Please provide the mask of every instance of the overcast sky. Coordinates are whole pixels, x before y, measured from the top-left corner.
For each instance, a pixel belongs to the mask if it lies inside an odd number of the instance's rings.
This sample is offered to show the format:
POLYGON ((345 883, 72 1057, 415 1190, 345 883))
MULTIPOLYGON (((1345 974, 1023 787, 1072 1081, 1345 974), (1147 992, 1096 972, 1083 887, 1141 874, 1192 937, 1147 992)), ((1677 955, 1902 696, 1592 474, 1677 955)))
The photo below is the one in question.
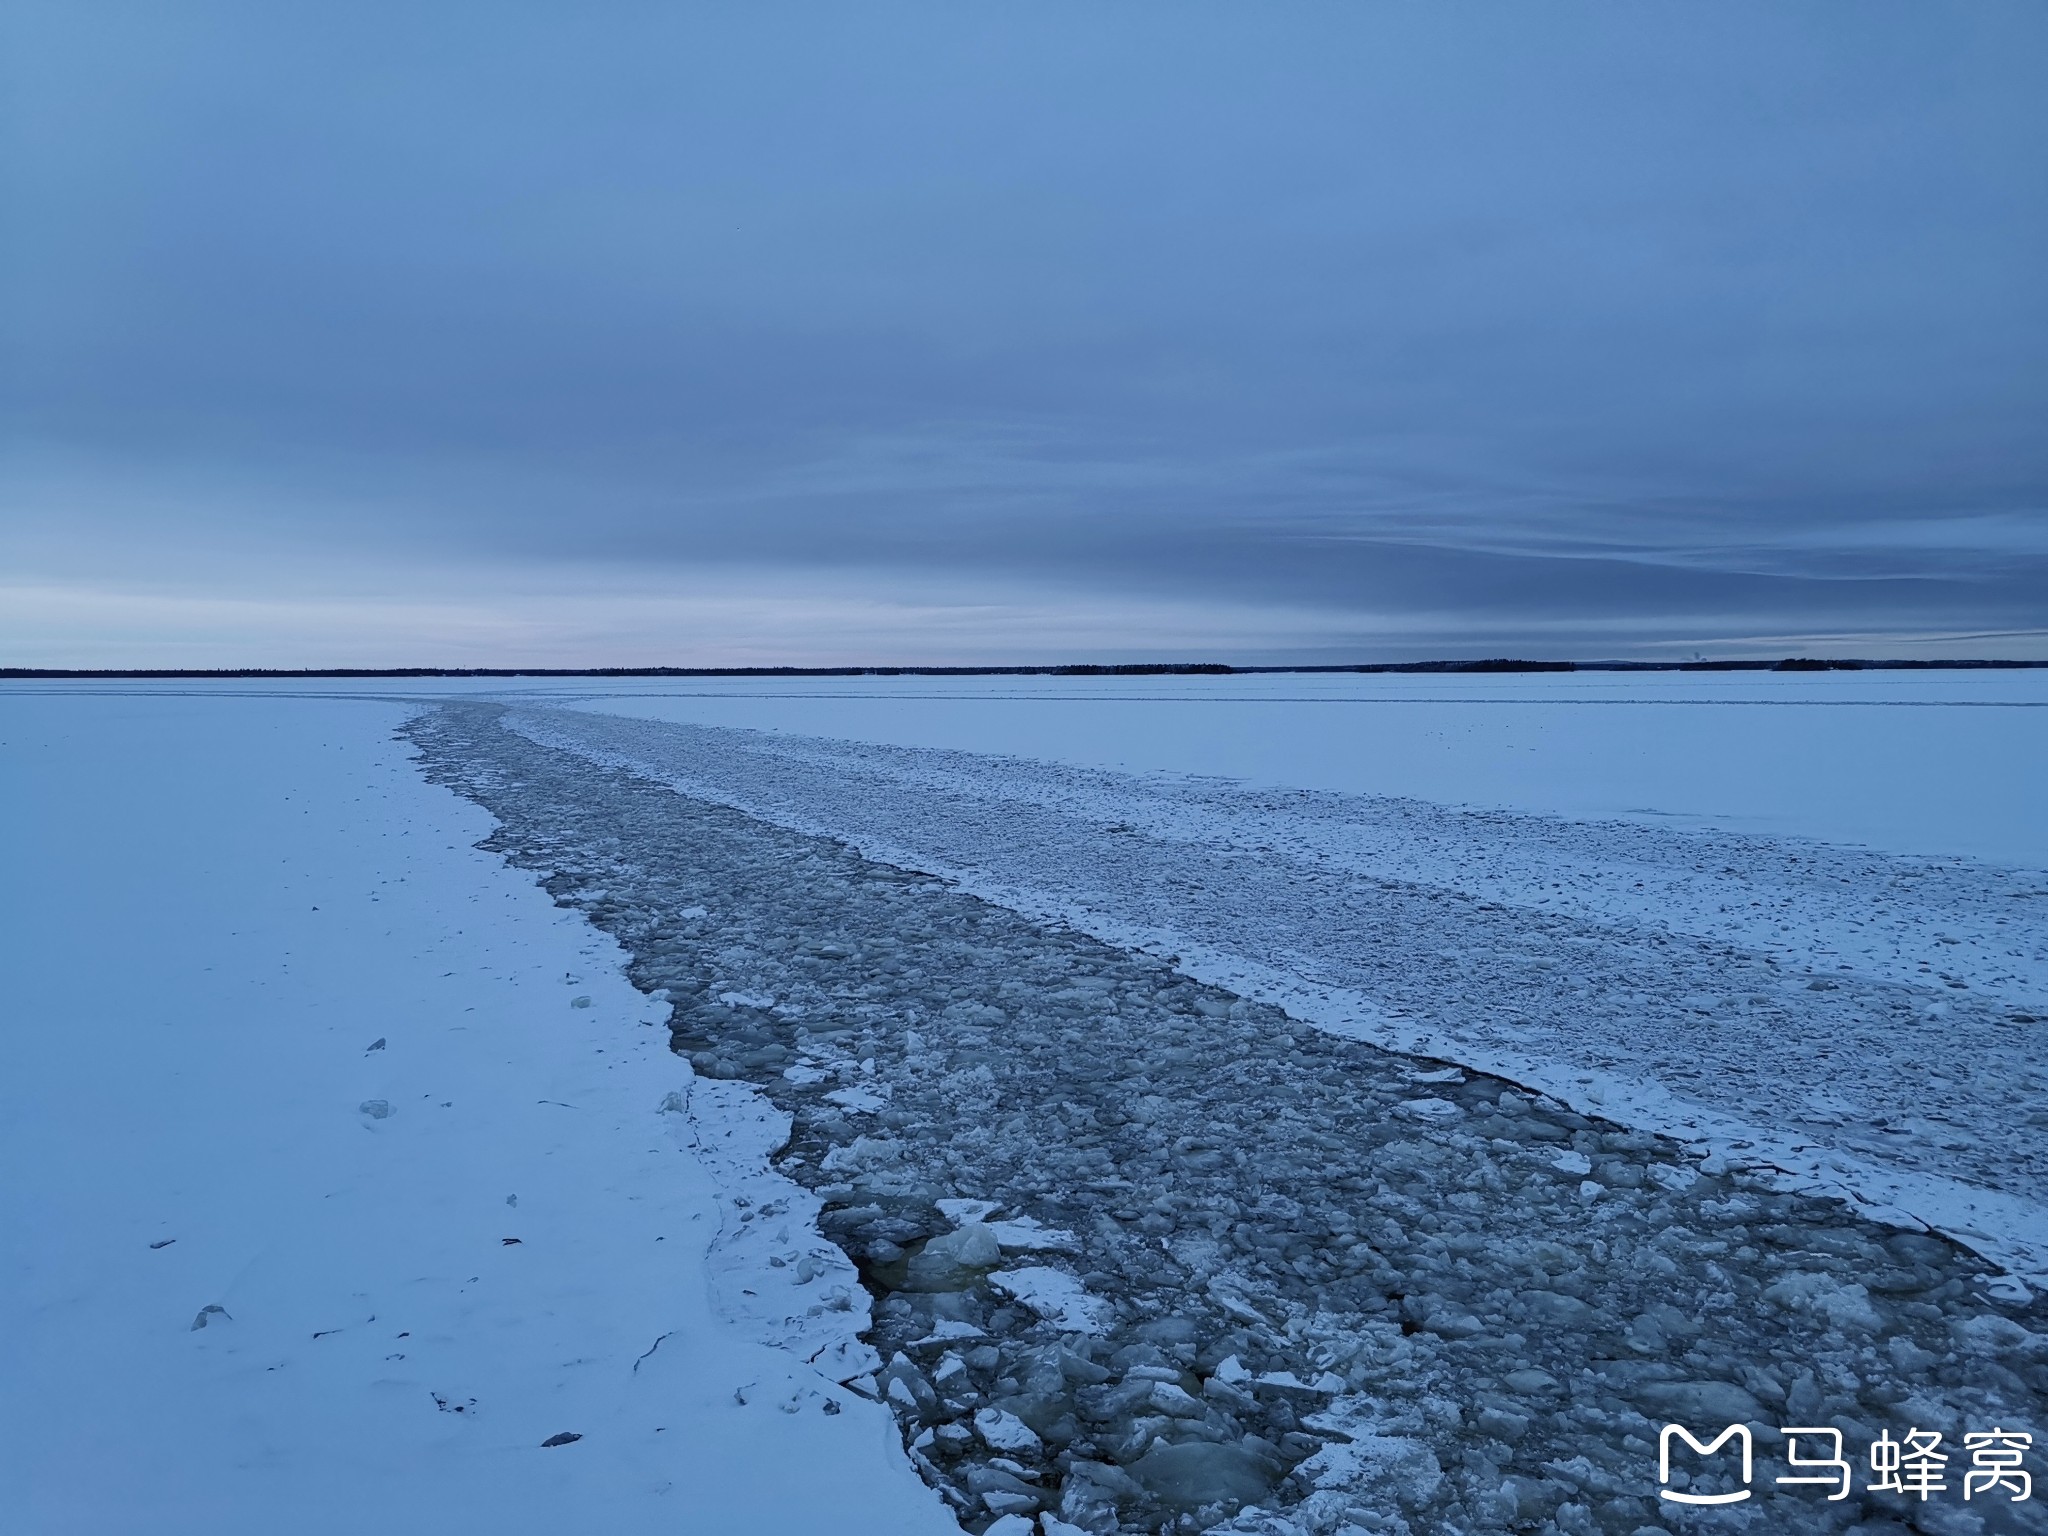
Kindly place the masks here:
POLYGON ((1425 655, 2048 654, 2048 7, 1989 3, 1401 4, 1001 3, 213 6, 10 1, 0 25, 0 663, 221 665, 1414 659, 1425 655))

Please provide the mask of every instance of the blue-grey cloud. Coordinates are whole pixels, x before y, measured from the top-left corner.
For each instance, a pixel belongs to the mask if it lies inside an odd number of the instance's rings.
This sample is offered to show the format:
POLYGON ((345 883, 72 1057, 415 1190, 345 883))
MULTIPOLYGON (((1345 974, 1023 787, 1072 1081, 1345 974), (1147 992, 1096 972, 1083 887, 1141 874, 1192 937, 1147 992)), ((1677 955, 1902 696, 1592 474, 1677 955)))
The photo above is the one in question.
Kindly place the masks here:
POLYGON ((127 547, 260 549, 282 578, 334 556, 417 571, 467 562, 656 572, 721 564, 1026 582, 1108 603, 1124 592, 1374 616, 1467 613, 1490 649, 1522 619, 1533 642, 1577 621, 1622 649, 1704 635, 2048 629, 2048 284, 2048 115, 2035 77, 2048 19, 2028 6, 1080 6, 277 8, 17 5, 6 45, 5 400, 15 547, 74 574, 127 547), (111 481, 197 486, 177 511, 95 490, 111 481))

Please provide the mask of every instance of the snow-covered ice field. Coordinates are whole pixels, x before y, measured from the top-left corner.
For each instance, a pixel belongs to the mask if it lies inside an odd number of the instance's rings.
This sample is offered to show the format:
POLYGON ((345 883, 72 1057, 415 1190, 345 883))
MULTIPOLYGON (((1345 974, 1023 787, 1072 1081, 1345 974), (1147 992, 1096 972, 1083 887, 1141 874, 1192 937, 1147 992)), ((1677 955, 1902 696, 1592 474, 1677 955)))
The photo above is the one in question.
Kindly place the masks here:
POLYGON ((1249 783, 1508 809, 1577 819, 1635 817, 1765 835, 1816 839, 1911 854, 1953 855, 2048 868, 2048 828, 2036 782, 2047 731, 2048 671, 1948 672, 1439 675, 1284 674, 1228 677, 705 679, 528 680, 502 695, 567 701, 652 718, 1059 762, 1077 767, 1220 776, 1249 783))
MULTIPOLYGON (((367 700, 162 695, 133 690, 0 698, 6 1018, 0 1117, 0 1530, 14 1536, 356 1532, 937 1532, 956 1528, 896 1451, 887 1413, 719 1312, 720 1168, 663 1100, 691 1084, 608 941, 473 844, 489 818, 420 778, 392 733, 409 709, 367 700)), ((732 1186, 771 1206, 780 1183, 753 1172, 732 1186)))
POLYGON ((33 1530, 431 1528, 906 1531, 954 1528, 913 1464, 973 1529, 1493 1530, 1790 1529, 2026 1530, 2030 1512, 1770 1498, 1705 1518, 1655 1501, 1654 1422, 1666 1416, 1961 1431, 1988 1413, 2048 1424, 2048 1048, 2048 678, 2039 673, 1847 675, 538 681, 509 684, 12 686, 0 699, 12 991, 1 1219, 11 1235, 0 1496, 33 1530))

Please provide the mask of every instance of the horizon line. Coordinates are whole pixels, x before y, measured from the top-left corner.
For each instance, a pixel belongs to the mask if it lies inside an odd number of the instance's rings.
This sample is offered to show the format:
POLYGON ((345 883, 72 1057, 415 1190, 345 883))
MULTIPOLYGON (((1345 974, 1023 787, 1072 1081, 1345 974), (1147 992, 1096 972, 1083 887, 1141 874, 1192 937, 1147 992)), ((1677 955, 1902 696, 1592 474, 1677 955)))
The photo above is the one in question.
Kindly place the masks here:
POLYGON ((1662 661, 1618 660, 1555 660, 1511 658, 1281 665, 1241 665, 1209 662, 940 665, 547 667, 543 666, 481 667, 157 668, 44 668, 0 667, 0 680, 93 679, 663 677, 1058 676, 1193 676, 1299 674, 1490 674, 1586 672, 1804 672, 1826 671, 2048 669, 2048 659, 1906 659, 1786 657, 1778 659, 1735 658, 1662 661))

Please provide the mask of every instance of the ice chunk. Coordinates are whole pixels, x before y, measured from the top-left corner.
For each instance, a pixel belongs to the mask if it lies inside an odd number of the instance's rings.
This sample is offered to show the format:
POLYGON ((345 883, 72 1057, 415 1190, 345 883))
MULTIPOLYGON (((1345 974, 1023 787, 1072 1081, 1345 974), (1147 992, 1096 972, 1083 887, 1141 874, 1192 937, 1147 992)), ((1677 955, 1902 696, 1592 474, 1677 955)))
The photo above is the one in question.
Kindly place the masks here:
POLYGON ((1275 1485, 1280 1469, 1271 1460, 1243 1446, 1192 1441, 1173 1445, 1157 1442, 1129 1468, 1132 1475, 1146 1491, 1163 1502, 1191 1509, 1224 1499, 1249 1504, 1263 1498, 1275 1485))
POLYGON ((1106 1331, 1112 1314, 1107 1302, 1090 1295, 1077 1278, 1063 1271, 1046 1266, 1028 1266, 1014 1270, 998 1271, 988 1277, 992 1285, 1021 1302, 1040 1317, 1076 1331, 1094 1333, 1106 1331))
POLYGON ((1018 1417, 1002 1409, 982 1408, 973 1415, 973 1425, 977 1434, 992 1450, 1017 1454, 1037 1455, 1042 1449, 1042 1443, 1038 1435, 1018 1417))
POLYGON ((385 1120, 395 1113, 389 1102, 381 1099, 372 1099, 361 1102, 358 1107, 358 1113, 370 1120, 385 1120))
POLYGON ((1824 1274, 1794 1271, 1763 1290, 1764 1299, 1780 1306, 1817 1316, 1834 1328, 1873 1332, 1882 1327, 1882 1319, 1869 1302, 1867 1289, 1861 1284, 1843 1284, 1824 1274))
POLYGON ((1429 1097, 1407 1101, 1400 1106, 1402 1111, 1418 1119, 1435 1123, 1444 1123, 1463 1114, 1462 1108, 1453 1101, 1436 1097, 1429 1097))
POLYGON ((826 1173, 856 1173, 901 1162, 903 1148, 892 1141, 860 1136, 851 1143, 833 1148, 822 1161, 821 1168, 826 1173))
POLYGON ((834 1090, 825 1095, 827 1100, 847 1109, 860 1113, 874 1113, 885 1107, 888 1101, 886 1096, 863 1087, 849 1087, 834 1090))
POLYGON ((989 1268, 1000 1262, 1002 1249, 996 1234, 984 1223, 969 1223, 951 1232, 930 1240, 923 1251, 925 1257, 944 1260, 962 1268, 989 1268))
POLYGON ((1414 1439, 1361 1433, 1348 1443, 1336 1442, 1324 1446, 1299 1467, 1298 1473, 1316 1485, 1364 1488, 1392 1495, 1395 1501, 1410 1510, 1424 1505, 1434 1496, 1443 1479, 1440 1463, 1428 1446, 1414 1439))
POLYGON ((1951 1330, 1958 1344, 1968 1352, 1991 1357, 2008 1355, 2021 1359, 2048 1356, 2048 1335, 2036 1334, 2011 1319, 1991 1314, 1952 1323, 1951 1330))
POLYGON ((1550 1326, 1585 1327, 1592 1323, 1597 1315, 1591 1307, 1579 1298, 1546 1289, 1532 1289, 1523 1293, 1520 1299, 1531 1320, 1550 1326))
POLYGON ((1078 1252, 1079 1243, 1073 1234, 1044 1226, 1033 1218, 1021 1217, 987 1224, 1005 1250, 1078 1252))
POLYGON ((935 1412, 938 1406, 938 1397, 928 1380, 909 1358, 900 1351, 894 1355, 880 1375, 885 1384, 883 1394, 887 1400, 900 1404, 914 1414, 935 1412))
POLYGON ((934 1202, 935 1206, 946 1219, 956 1226, 974 1222, 982 1222, 1000 1208, 998 1201, 960 1198, 943 1198, 934 1202))
POLYGON ((1151 1410, 1171 1417, 1198 1419, 1205 1415, 1206 1407, 1175 1382, 1154 1381, 1144 1401, 1151 1410))
POLYGON ((914 1290, 963 1290, 981 1278, 981 1272, 1004 1261, 1004 1249, 991 1232, 978 1221, 933 1239, 909 1263, 909 1279, 914 1290))
POLYGON ((966 1426, 955 1423, 938 1425, 932 1432, 935 1444, 949 1455, 963 1455, 970 1449, 973 1438, 972 1433, 966 1426))
POLYGON ((1119 1526, 1116 1510, 1118 1505, 1139 1500, 1145 1496, 1145 1490, 1122 1468, 1108 1463, 1078 1460, 1071 1463, 1060 1497, 1060 1515, 1090 1531, 1118 1530, 1119 1526))
POLYGON ((1277 1371, 1259 1374, 1255 1379, 1256 1385, 1277 1390, 1316 1395, 1327 1395, 1341 1392, 1345 1385, 1342 1379, 1329 1372, 1320 1373, 1314 1381, 1304 1381, 1291 1371, 1277 1371))

